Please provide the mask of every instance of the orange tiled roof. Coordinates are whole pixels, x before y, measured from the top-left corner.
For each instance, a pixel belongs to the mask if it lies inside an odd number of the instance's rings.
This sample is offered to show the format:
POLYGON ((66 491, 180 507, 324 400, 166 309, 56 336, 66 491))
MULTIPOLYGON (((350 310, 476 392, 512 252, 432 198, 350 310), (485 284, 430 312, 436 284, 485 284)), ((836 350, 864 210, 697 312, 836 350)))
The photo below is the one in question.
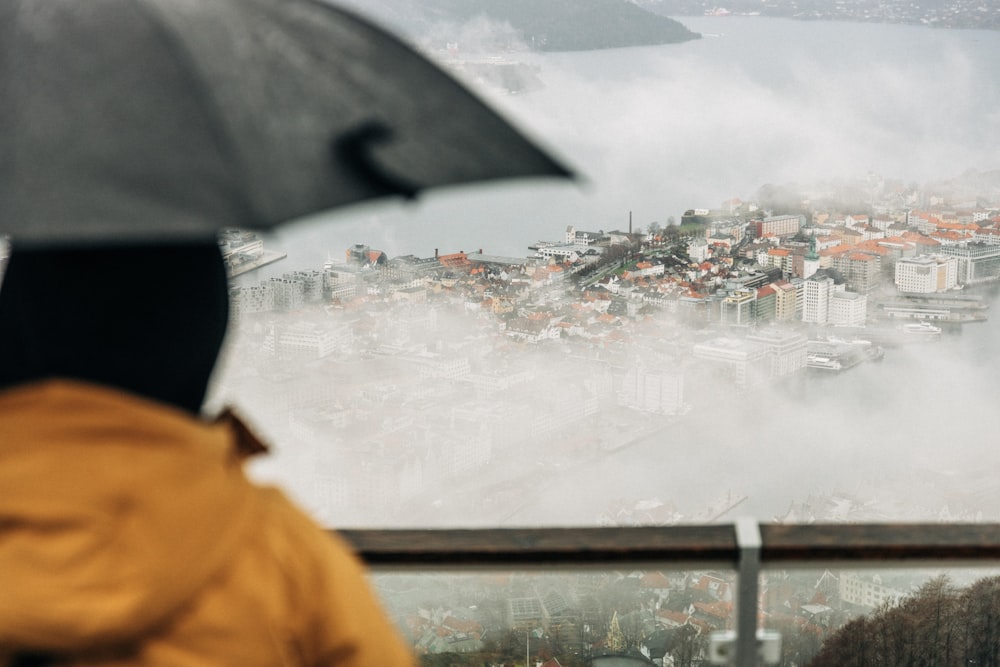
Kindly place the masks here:
POLYGON ((822 250, 818 253, 822 256, 836 257, 842 255, 852 252, 857 249, 855 246, 847 245, 837 245, 822 250))
POLYGON ((668 588, 671 586, 668 578, 660 572, 649 572, 639 579, 639 587, 654 588, 668 588))
POLYGON ((696 609, 715 618, 722 619, 728 619, 732 611, 733 607, 731 603, 723 602, 715 602, 711 603, 695 602, 694 605, 696 609))
POLYGON ((438 256, 438 260, 441 265, 450 268, 458 268, 471 266, 471 263, 464 252, 450 254, 438 256))
POLYGON ((954 241, 960 241, 967 238, 966 235, 956 231, 937 231, 929 235, 935 238, 939 238, 954 241))
POLYGON ((461 632, 470 633, 476 632, 477 633, 482 631, 482 626, 477 622, 470 620, 459 619, 449 615, 442 623, 445 627, 461 632))
POLYGON ((656 616, 677 625, 682 625, 688 622, 691 617, 687 614, 682 612, 667 610, 669 609, 660 609, 656 611, 656 616))

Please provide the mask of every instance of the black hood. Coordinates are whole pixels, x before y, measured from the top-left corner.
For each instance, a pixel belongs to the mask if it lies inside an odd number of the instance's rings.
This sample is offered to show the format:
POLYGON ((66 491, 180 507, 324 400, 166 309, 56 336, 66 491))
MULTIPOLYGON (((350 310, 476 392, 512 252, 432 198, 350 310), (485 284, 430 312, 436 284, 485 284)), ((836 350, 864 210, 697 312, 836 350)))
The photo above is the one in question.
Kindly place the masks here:
POLYGON ((220 250, 213 241, 187 245, 62 249, 13 248, 0 290, 0 388, 55 377, 80 379, 114 387, 198 413, 225 334, 228 318, 228 284, 220 250))

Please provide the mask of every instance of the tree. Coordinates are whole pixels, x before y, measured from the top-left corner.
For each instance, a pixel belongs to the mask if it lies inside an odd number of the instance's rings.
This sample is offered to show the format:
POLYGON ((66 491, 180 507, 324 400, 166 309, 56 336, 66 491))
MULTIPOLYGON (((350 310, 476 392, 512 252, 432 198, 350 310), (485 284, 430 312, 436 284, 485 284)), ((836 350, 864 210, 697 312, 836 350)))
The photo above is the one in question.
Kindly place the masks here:
POLYGON ((884 604, 868 615, 854 619, 843 626, 827 640, 815 658, 809 663, 810 667, 957 667, 969 665, 1000 665, 1000 577, 983 578, 963 591, 958 591, 947 577, 942 576, 931 580, 899 605, 884 604))

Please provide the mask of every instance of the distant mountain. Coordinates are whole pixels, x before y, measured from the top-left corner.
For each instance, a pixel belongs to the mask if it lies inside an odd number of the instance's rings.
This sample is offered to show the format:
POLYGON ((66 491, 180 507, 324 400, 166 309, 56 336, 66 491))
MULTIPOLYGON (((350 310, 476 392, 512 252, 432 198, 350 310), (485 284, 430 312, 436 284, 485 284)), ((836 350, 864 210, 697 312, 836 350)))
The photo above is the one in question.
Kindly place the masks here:
POLYGON ((807 20, 853 21, 883 23, 897 23, 946 28, 1000 29, 1000 3, 959 0, 853 0, 849 2, 825 0, 718 0, 632 0, 638 5, 652 12, 672 17, 681 16, 747 14, 807 20))
POLYGON ((511 32, 505 35, 507 41, 516 41, 534 50, 549 51, 574 51, 674 43, 700 38, 699 34, 692 32, 675 20, 646 10, 627 0, 345 0, 366 12, 405 32, 418 41, 459 41, 463 26, 484 18, 494 23, 509 26, 511 32))

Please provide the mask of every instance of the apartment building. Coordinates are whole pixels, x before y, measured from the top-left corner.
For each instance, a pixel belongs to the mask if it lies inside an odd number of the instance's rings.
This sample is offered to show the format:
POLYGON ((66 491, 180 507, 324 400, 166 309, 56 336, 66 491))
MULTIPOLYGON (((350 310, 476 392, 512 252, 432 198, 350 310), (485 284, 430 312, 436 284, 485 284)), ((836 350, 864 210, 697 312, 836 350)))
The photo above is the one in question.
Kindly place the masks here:
MULTIPOLYGON (((775 292, 775 320, 780 322, 797 321, 801 319, 801 312, 800 291, 793 282, 785 280, 776 282, 771 285, 775 292)), ((803 281, 797 281, 800 286, 803 281)))
POLYGON ((771 376, 771 349, 766 345, 755 341, 721 337, 694 345, 692 351, 694 357, 705 361, 721 370, 726 379, 737 389, 749 388, 766 382, 771 376))
POLYGON ((649 370, 633 366, 624 375, 619 396, 619 403, 642 411, 670 415, 680 414, 684 411, 683 392, 683 376, 676 373, 649 370))
POLYGON ((851 291, 866 294, 872 292, 882 284, 881 263, 881 256, 875 253, 855 251, 841 254, 834 258, 832 266, 845 277, 847 286, 851 291))
POLYGON ((958 284, 969 284, 992 278, 1000 275, 1000 245, 976 242, 970 242, 964 244, 948 246, 942 246, 938 249, 940 255, 955 257, 958 261, 958 284))
POLYGON ((867 296, 856 292, 836 291, 830 295, 829 306, 828 323, 835 326, 841 326, 860 327, 865 325, 867 318, 867 296))
POLYGON ((897 261, 895 269, 895 285, 899 291, 911 293, 933 293, 955 288, 958 284, 959 259, 953 256, 918 256, 897 261))
POLYGON ((804 282, 804 297, 802 315, 802 322, 824 325, 829 323, 830 300, 833 293, 845 290, 845 286, 837 283, 828 270, 820 270, 804 282))
POLYGON ((855 572, 840 572, 838 590, 841 601, 872 609, 884 603, 897 604, 906 596, 906 591, 888 585, 881 575, 855 572))
POLYGON ((788 237, 794 236, 798 233, 805 223, 805 217, 801 215, 781 215, 768 217, 754 223, 756 237, 760 238, 765 236, 788 237))
POLYGON ((780 377, 792 374, 806 368, 808 338, 800 333, 786 329, 772 328, 762 328, 747 336, 747 340, 764 346, 768 349, 771 360, 771 377, 780 377))

